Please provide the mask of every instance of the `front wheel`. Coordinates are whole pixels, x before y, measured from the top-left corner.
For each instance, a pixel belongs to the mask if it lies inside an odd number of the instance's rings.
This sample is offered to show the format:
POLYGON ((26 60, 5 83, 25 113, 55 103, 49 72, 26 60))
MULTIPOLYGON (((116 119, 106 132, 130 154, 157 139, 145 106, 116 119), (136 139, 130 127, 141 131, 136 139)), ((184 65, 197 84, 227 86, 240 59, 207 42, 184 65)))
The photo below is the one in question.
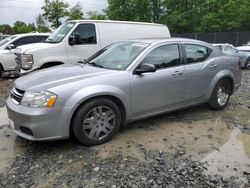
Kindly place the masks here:
POLYGON ((243 68, 250 70, 250 57, 248 57, 247 61, 246 59, 245 67, 243 68))
POLYGON ((121 116, 120 111, 117 105, 112 101, 108 99, 104 98, 100 98, 98 99, 94 99, 84 104, 76 113, 73 120, 72 125, 73 132, 78 141, 84 145, 89 146, 98 145, 106 142, 111 139, 114 135, 119 129, 121 122, 121 116))
POLYGON ((210 99, 208 103, 211 108, 215 110, 221 110, 225 108, 228 103, 230 97, 231 91, 231 86, 228 80, 226 79, 221 79, 217 84, 214 89, 210 99))

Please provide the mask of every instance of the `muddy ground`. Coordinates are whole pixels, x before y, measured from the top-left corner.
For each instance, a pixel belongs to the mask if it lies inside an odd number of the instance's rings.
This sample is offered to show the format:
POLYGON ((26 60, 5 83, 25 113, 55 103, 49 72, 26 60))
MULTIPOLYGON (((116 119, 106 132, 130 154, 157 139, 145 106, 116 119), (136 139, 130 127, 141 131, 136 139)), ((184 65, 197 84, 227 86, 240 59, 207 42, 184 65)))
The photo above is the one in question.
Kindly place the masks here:
MULTIPOLYGON (((0 108, 0 187, 114 187, 214 187, 250 187, 250 71, 242 71, 243 76, 241 89, 233 95, 227 108, 222 111, 211 111, 205 105, 164 115, 133 123, 122 129, 113 140, 100 146, 88 148, 80 145, 73 139, 61 141, 45 142, 31 142, 15 136, 9 128, 5 108, 0 108)), ((4 107, 6 97, 14 81, 5 79, 0 81, 0 106, 4 107)))

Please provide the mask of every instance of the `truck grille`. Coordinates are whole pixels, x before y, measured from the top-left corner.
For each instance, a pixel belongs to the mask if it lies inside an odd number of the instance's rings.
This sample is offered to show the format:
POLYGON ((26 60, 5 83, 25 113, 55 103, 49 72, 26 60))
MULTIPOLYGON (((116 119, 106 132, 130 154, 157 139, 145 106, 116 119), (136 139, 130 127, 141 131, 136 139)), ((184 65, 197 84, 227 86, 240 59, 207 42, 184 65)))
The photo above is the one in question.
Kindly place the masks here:
POLYGON ((21 66, 21 55, 20 54, 16 54, 16 56, 15 60, 17 64, 21 66))
POLYGON ((10 96, 12 100, 15 104, 20 104, 21 101, 24 94, 24 91, 16 88, 13 88, 11 92, 11 96, 10 96))

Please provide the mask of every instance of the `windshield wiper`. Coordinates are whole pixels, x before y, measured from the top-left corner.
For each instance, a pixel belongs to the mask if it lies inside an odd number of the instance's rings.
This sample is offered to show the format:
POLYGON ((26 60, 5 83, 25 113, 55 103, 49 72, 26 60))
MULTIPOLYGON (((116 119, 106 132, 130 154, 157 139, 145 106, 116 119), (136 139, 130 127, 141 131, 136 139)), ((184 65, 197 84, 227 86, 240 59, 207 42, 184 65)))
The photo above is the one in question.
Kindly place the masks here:
POLYGON ((93 66, 103 68, 103 66, 98 64, 94 62, 90 62, 89 60, 84 59, 83 62, 84 64, 88 64, 93 66))

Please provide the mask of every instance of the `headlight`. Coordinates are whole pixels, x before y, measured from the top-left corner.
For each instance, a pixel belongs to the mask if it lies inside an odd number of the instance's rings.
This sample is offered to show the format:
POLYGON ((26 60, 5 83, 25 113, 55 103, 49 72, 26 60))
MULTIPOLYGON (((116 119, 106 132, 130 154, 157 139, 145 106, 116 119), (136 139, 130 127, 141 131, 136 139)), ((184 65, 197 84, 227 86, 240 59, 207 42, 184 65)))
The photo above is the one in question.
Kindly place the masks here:
POLYGON ((29 54, 23 54, 25 55, 21 55, 21 65, 23 69, 28 70, 32 68, 33 62, 33 56, 29 54))
POLYGON ((31 107, 39 108, 43 107, 47 107, 49 108, 53 107, 56 101, 57 97, 56 95, 52 93, 47 91, 36 92, 30 91, 26 91, 28 92, 25 92, 21 102, 21 105, 31 107))

